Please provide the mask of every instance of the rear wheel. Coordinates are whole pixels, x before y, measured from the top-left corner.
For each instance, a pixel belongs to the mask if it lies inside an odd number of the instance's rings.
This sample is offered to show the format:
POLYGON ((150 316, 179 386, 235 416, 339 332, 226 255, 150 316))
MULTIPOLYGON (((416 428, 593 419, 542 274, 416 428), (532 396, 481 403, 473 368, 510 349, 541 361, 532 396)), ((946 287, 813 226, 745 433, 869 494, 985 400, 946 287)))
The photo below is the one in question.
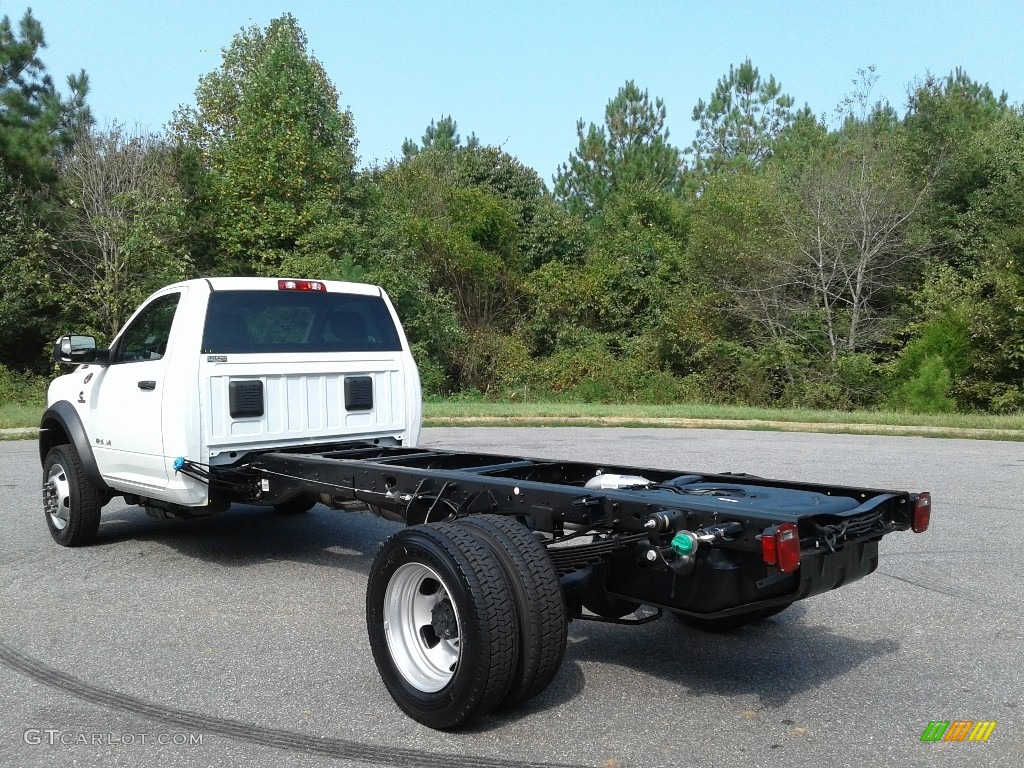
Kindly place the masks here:
POLYGON ((730 632, 748 624, 755 623, 777 614, 789 607, 793 603, 786 604, 765 608, 745 614, 715 618, 704 618, 691 616, 679 613, 674 614, 680 621, 687 626, 710 632, 730 632))
POLYGON ((367 626, 373 656, 385 686, 399 707, 416 721, 435 729, 453 728, 493 709, 504 699, 511 686, 519 650, 513 599, 503 570, 487 543, 468 527, 444 524, 402 529, 384 542, 370 569, 367 597, 367 626))
POLYGON ((497 515, 471 515, 459 520, 458 524, 475 529, 480 537, 487 543, 504 569, 514 600, 518 623, 521 649, 511 687, 501 705, 510 707, 527 700, 545 689, 557 673, 564 655, 567 639, 567 612, 556 569, 542 544, 527 527, 512 519, 497 515))
POLYGON ((54 446, 48 453, 43 466, 43 503, 47 525, 51 535, 58 544, 69 547, 87 545, 96 539, 104 496, 86 477, 78 453, 71 444, 54 446))

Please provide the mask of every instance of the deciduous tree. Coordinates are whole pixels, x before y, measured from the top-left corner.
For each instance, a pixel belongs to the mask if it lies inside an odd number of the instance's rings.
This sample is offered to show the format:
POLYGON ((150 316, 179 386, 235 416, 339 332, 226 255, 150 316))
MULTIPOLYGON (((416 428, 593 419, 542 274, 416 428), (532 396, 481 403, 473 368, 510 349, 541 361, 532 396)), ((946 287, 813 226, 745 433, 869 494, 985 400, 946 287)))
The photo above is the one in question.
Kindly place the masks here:
POLYGON ((351 112, 338 109, 338 94, 319 62, 306 52, 307 39, 291 14, 272 21, 265 31, 254 26, 240 32, 224 52, 221 68, 203 77, 196 91, 196 106, 179 108, 171 125, 172 134, 182 143, 196 148, 209 181, 195 185, 208 193, 216 246, 223 260, 219 270, 240 273, 276 274, 283 272, 317 274, 323 277, 343 277, 355 246, 356 228, 349 200, 354 183, 355 143, 351 112))
POLYGON ((902 168, 896 151, 868 125, 862 125, 834 151, 791 181, 798 205, 787 210, 784 228, 796 247, 791 256, 780 257, 783 277, 806 290, 820 313, 828 356, 835 362, 841 354, 869 348, 893 331, 883 324, 892 317, 896 302, 896 290, 906 282, 912 268, 924 253, 923 245, 914 235, 912 224, 927 196, 924 189, 914 190, 902 168))
POLYGON ((78 308, 81 319, 110 340, 142 299, 156 288, 186 277, 190 270, 183 231, 182 196, 174 175, 169 149, 160 137, 148 134, 131 135, 116 125, 107 130, 80 134, 59 165, 62 214, 56 233, 57 243, 46 263, 51 274, 59 276, 58 286, 66 301, 78 308))

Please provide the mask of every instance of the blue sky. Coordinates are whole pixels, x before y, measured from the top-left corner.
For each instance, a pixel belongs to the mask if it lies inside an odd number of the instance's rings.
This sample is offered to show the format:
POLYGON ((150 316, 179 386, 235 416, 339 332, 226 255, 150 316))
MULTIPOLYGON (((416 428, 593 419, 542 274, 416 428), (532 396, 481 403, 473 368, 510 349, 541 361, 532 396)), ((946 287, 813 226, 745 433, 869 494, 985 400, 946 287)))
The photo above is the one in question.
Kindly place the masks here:
POLYGON ((14 4, 0 0, 0 12, 18 20, 29 5, 44 27, 48 45, 42 59, 57 82, 84 67, 91 78, 90 103, 100 125, 113 121, 160 131, 178 105, 191 102, 199 76, 219 66, 221 50, 241 28, 291 12, 308 35, 310 52, 320 60, 354 116, 362 166, 396 156, 405 137, 419 138, 430 119, 451 113, 464 136, 473 131, 484 144, 498 145, 535 169, 548 182, 576 146, 576 119, 601 122, 605 105, 628 78, 665 101, 672 142, 683 148, 693 140, 692 110, 698 99, 707 99, 722 75, 749 56, 764 76, 773 74, 800 105, 808 103, 816 114, 830 114, 862 67, 875 64, 879 78, 873 96, 888 99, 902 114, 908 84, 930 72, 943 76, 958 66, 1018 104, 1024 99, 1024 3, 911 0, 711 2, 698 0, 620 2, 563 0, 534 1, 380 0, 376 2, 283 0, 264 1, 36 0, 14 4))

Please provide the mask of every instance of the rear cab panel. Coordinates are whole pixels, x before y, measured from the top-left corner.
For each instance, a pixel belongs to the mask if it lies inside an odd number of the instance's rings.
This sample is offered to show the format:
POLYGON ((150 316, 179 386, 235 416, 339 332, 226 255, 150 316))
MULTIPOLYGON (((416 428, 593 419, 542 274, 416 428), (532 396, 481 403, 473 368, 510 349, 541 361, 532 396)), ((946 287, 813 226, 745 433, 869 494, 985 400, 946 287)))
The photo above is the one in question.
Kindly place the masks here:
POLYGON ((200 354, 199 374, 203 459, 213 465, 235 462, 241 454, 270 448, 309 445, 327 441, 378 440, 383 444, 414 446, 418 439, 421 395, 418 375, 400 324, 386 295, 376 286, 328 281, 283 280, 260 278, 211 279, 200 354))

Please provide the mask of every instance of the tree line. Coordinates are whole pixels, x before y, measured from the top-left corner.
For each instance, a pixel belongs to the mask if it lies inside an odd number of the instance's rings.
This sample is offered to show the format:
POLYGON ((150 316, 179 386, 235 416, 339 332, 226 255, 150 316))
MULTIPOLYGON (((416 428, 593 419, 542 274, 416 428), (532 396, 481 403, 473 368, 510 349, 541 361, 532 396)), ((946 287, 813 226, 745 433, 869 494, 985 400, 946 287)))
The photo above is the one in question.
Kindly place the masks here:
POLYGON ((428 394, 472 393, 501 398, 641 402, 697 401, 765 406, 1018 412, 1024 400, 1024 112, 960 70, 911 83, 904 110, 871 99, 874 68, 860 71, 848 95, 829 117, 817 117, 747 60, 733 66, 693 109, 696 138, 683 148, 670 141, 664 103, 630 80, 608 101, 601 122, 578 121, 576 146, 549 184, 516 157, 460 132, 452 116, 440 116, 386 164, 358 170, 355 121, 291 15, 240 31, 222 53, 221 66, 200 78, 193 105, 180 106, 161 135, 96 126, 87 106, 88 79, 84 71, 68 79, 69 96, 62 98, 40 60, 43 29, 29 11, 16 26, 5 16, 0 30, 0 400, 26 376, 48 372, 47 347, 61 331, 91 332, 108 341, 148 292, 175 280, 202 275, 282 275, 376 282, 386 287, 404 321, 428 394))

